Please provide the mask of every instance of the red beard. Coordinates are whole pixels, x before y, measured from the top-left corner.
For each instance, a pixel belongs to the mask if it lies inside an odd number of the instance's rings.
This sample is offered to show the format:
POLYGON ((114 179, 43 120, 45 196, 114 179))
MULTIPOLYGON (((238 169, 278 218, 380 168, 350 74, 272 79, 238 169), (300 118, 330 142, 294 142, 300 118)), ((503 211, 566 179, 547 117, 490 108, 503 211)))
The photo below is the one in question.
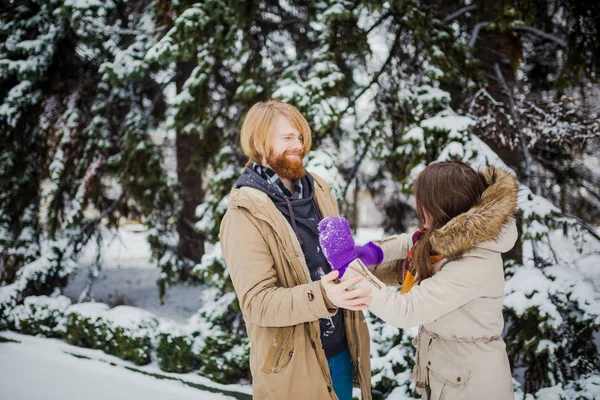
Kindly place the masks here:
POLYGON ((287 179, 294 181, 301 179, 306 175, 306 171, 302 162, 302 154, 297 152, 285 151, 285 152, 273 155, 273 154, 267 157, 267 161, 272 170, 282 179, 287 179), (291 159, 286 156, 296 154, 300 157, 291 159))

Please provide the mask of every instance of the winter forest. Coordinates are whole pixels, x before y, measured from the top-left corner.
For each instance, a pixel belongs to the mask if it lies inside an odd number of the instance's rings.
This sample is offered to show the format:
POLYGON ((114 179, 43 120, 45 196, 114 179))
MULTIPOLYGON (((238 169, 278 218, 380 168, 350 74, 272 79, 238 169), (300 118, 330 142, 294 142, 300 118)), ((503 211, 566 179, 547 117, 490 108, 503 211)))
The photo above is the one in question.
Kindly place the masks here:
MULTIPOLYGON (((247 162, 239 145, 240 123, 254 102, 275 98, 292 103, 307 117, 313 133, 313 147, 305 163, 332 185, 342 211, 361 241, 414 230, 418 226, 411 186, 416 175, 431 162, 458 158, 478 168, 494 165, 514 171, 520 182, 518 221, 520 240, 505 259, 504 339, 507 345, 517 399, 600 399, 600 3, 596 0, 406 0, 381 2, 364 0, 275 1, 181 0, 5 0, 0 7, 0 335, 17 333, 53 338, 84 348, 98 349, 135 367, 153 365, 162 373, 201 376, 224 387, 250 388, 249 347, 242 315, 220 251, 218 232, 230 190, 247 162), (149 309, 127 292, 109 302, 94 291, 111 270, 114 240, 136 255, 137 264, 150 279, 158 306, 169 307, 169 296, 187 290, 189 314, 177 320, 149 309), (132 231, 144 240, 132 244, 132 231)), ((416 399, 414 384, 409 379, 414 362, 413 330, 398 330, 367 314, 371 338, 372 382, 375 399, 416 399)))

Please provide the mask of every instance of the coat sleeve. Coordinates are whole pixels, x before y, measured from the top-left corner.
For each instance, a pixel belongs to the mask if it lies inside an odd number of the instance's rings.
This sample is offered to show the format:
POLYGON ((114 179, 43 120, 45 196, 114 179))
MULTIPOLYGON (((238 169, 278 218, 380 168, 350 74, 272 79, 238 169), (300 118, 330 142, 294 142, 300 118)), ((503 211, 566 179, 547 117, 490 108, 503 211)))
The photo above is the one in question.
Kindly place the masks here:
POLYGON ((262 327, 282 327, 296 325, 334 315, 337 309, 328 309, 325 300, 320 281, 299 285, 292 288, 282 288, 277 286, 277 280, 273 257, 265 240, 249 214, 242 209, 230 209, 226 213, 221 224, 220 236, 222 252, 243 313, 247 321, 262 327))
POLYGON ((410 250, 412 246, 412 239, 411 235, 407 234, 401 234, 397 235, 394 235, 380 241, 373 242, 376 244, 382 249, 384 256, 383 263, 397 260, 406 259, 410 250))
POLYGON ((358 260, 353 261, 344 276, 343 280, 349 279, 354 276, 361 275, 365 277, 357 286, 370 285, 372 301, 369 305, 369 310, 386 322, 399 328, 407 328, 431 322, 481 296, 481 288, 492 272, 492 263, 488 259, 475 255, 467 255, 458 260, 449 262, 433 276, 423 281, 405 294, 401 293, 386 285, 370 273, 366 267, 358 260))
POLYGON ((379 265, 369 268, 373 274, 387 285, 398 286, 402 284, 403 279, 402 274, 402 270, 404 262, 412 245, 412 240, 411 235, 405 234, 391 236, 383 240, 374 242, 382 249, 384 256, 383 262, 379 265))
POLYGON ((384 262, 376 266, 370 267, 370 272, 374 275, 380 280, 387 285, 394 286, 398 286, 402 285, 403 279, 402 271, 404 260, 396 260, 394 261, 384 262))

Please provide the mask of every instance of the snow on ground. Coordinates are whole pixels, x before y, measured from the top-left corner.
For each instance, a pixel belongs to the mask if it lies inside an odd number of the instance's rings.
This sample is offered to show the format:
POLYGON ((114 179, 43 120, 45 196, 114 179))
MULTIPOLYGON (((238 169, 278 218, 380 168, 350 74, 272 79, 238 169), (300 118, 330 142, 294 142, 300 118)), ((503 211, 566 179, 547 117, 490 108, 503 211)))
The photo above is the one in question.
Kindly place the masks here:
MULTIPOLYGON (((170 318, 179 322, 186 322, 200 307, 200 296, 202 287, 179 285, 168 288, 164 301, 164 306, 160 304, 157 282, 160 272, 155 263, 150 261, 150 247, 146 240, 145 226, 130 224, 121 227, 116 235, 107 230, 103 230, 102 257, 102 269, 93 286, 92 295, 95 301, 113 305, 124 304, 141 308, 150 312, 159 317, 170 318)), ((95 258, 97 247, 94 242, 86 248, 78 263, 79 270, 71 277, 68 285, 64 290, 64 294, 76 303, 87 282, 89 269, 95 258)))
POLYGON ((159 370, 156 364, 140 367, 97 350, 84 349, 66 344, 59 340, 28 336, 6 331, 0 331, 0 348, 0 385, 3 399, 18 400, 77 400, 81 399, 96 400, 129 399, 158 400, 172 399, 183 400, 199 400, 250 399, 250 388, 239 385, 219 385, 195 374, 170 374, 159 370), (143 373, 133 371, 127 368, 132 368, 143 373), (148 374, 160 375, 160 378, 148 374))

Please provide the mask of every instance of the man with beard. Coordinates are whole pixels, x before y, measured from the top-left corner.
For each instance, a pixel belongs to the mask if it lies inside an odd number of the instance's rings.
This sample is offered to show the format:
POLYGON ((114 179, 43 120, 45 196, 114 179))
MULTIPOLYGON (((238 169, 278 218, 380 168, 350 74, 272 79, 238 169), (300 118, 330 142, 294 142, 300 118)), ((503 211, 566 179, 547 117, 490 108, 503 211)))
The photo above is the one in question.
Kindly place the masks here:
POLYGON ((337 282, 338 271, 332 271, 320 247, 317 225, 322 218, 339 214, 338 206, 328 184, 316 175, 306 172, 302 161, 311 148, 311 132, 306 120, 294 106, 275 100, 254 104, 247 114, 241 129, 241 146, 250 160, 230 195, 227 211, 222 221, 220 234, 222 250, 242 311, 251 345, 250 358, 254 399, 330 399, 351 400, 353 383, 360 387, 362 400, 371 399, 370 384, 369 336, 363 313, 369 289, 346 290, 363 278, 359 277, 343 283, 337 282))

